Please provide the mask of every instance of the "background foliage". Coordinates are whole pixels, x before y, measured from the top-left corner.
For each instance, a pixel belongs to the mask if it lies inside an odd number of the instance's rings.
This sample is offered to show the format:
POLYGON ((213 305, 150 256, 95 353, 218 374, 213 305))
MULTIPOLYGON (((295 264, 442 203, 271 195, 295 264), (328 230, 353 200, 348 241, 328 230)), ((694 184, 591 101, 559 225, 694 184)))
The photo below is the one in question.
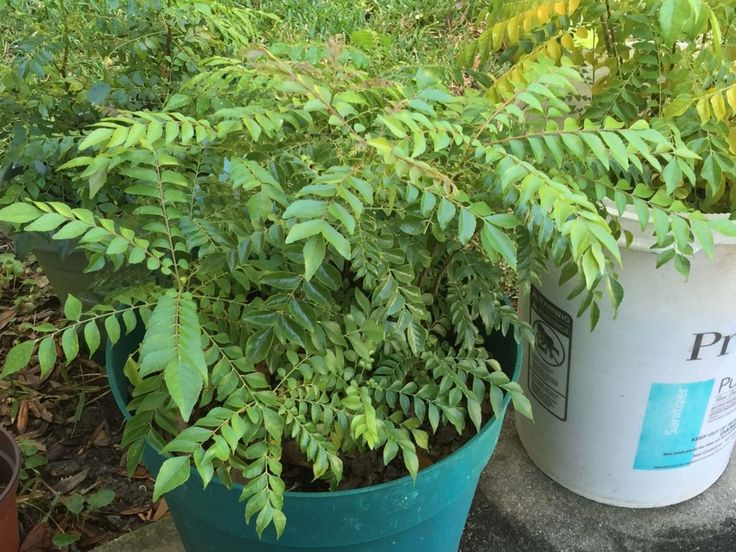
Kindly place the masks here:
POLYGON ((520 80, 523 66, 541 55, 556 59, 569 58, 586 74, 589 86, 584 89, 585 101, 579 101, 582 115, 598 121, 610 115, 627 124, 644 117, 655 125, 662 119, 676 128, 677 137, 700 157, 691 170, 681 163, 672 163, 657 179, 644 174, 636 195, 665 205, 659 190, 689 206, 710 212, 733 212, 736 207, 736 166, 733 161, 736 150, 736 36, 733 31, 736 20, 736 6, 733 2, 692 0, 560 1, 533 0, 521 3, 494 0, 475 11, 476 21, 483 32, 461 53, 462 62, 469 66, 492 69, 488 93, 494 95, 520 80))
MULTIPOLYGON (((3 59, 0 69, 0 204, 7 204, 20 198, 53 199, 76 203, 83 200, 64 175, 56 171, 66 157, 73 154, 74 137, 82 128, 119 109, 160 109, 181 82, 195 73, 201 60, 209 56, 232 54, 249 43, 263 14, 234 1, 201 2, 146 0, 127 2, 116 0, 57 0, 46 2, 27 0, 9 0, 0 6, 0 43, 3 59)), ((103 196, 100 208, 111 211, 117 208, 103 196)))

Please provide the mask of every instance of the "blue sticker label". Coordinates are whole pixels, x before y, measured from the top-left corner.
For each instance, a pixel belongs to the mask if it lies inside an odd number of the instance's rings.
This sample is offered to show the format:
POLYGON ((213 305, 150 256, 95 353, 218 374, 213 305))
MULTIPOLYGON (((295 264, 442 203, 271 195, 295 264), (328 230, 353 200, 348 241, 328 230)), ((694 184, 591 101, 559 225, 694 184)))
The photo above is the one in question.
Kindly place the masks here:
POLYGON ((693 460, 715 380, 708 380, 689 384, 666 384, 654 383, 651 388, 634 466, 638 470, 651 470, 675 468, 689 465, 693 460))

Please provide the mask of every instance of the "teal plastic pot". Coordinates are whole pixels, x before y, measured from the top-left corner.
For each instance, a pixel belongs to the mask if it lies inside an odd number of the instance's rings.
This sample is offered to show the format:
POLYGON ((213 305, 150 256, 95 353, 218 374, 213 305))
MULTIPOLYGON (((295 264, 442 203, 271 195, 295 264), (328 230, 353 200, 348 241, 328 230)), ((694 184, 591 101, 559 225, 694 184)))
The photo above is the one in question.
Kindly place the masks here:
MULTIPOLYGON (((260 540, 256 534, 253 518, 248 526, 244 518, 244 504, 238 501, 243 487, 237 484, 230 490, 215 478, 205 490, 194 469, 188 482, 165 496, 186 552, 294 552, 298 551, 361 552, 452 552, 457 551, 480 474, 496 446, 503 420, 503 415, 488 422, 477 435, 454 453, 419 473, 415 481, 408 477, 382 484, 354 490, 316 493, 287 492, 283 503, 288 525, 278 541, 271 527, 267 529, 260 540)), ((128 384, 122 371, 126 358, 138 345, 141 335, 134 333, 120 340, 116 346, 107 348, 107 369, 113 395, 121 411, 127 418, 128 384)), ((521 350, 511 335, 494 334, 489 341, 494 355, 502 365, 513 369, 514 380, 519 379, 521 350)), ((144 453, 144 464, 153 475, 157 474, 165 457, 148 444, 144 453)), ((507 394, 503 404, 504 414, 510 399, 507 394)))

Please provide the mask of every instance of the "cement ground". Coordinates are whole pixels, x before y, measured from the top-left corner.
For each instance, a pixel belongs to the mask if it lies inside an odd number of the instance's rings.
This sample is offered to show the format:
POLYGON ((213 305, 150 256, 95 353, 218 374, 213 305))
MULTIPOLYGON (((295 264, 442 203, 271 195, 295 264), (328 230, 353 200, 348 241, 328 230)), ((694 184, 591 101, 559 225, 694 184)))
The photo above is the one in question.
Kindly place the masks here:
POLYGON ((714 486, 700 496, 675 506, 653 509, 633 509, 612 507, 591 501, 568 491, 547 477, 530 462, 513 428, 513 413, 510 413, 492 460, 482 475, 462 541, 461 552, 484 552, 489 551, 522 552, 736 552, 736 461, 732 461, 725 473, 714 486))

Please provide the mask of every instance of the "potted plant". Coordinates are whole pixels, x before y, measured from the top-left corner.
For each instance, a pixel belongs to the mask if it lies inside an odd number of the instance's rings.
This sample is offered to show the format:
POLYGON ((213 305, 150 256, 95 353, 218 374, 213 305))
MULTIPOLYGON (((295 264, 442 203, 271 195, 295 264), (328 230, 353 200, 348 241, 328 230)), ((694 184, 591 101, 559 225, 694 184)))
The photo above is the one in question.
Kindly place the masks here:
MULTIPOLYGON (((98 0, 82 3, 70 0, 37 4, 26 2, 8 2, 0 7, 0 31, 6 39, 5 63, 0 68, 0 197, 0 206, 24 199, 56 201, 87 208, 93 205, 110 216, 120 216, 128 211, 125 200, 112 186, 103 189, 104 174, 100 174, 77 187, 59 167, 75 155, 80 129, 119 109, 161 109, 164 104, 175 105, 183 99, 172 95, 180 83, 196 73, 198 60, 214 55, 226 55, 246 46, 254 36, 258 20, 267 16, 227 0, 208 4, 136 2, 125 7, 98 0)), ((74 240, 53 240, 45 233, 13 235, 18 254, 24 256, 32 250, 61 302, 71 292, 91 306, 98 297, 90 288, 94 283, 93 276, 84 272, 87 263, 84 254, 74 251, 74 240)))
POLYGON ((16 500, 16 494, 21 468, 21 459, 20 450, 11 434, 4 429, 0 427, 0 541, 5 549, 11 552, 18 551, 20 544, 16 500))
POLYGON ((470 63, 480 67, 499 53, 504 61, 489 92, 494 94, 517 81, 520 68, 538 55, 570 56, 589 75, 586 96, 577 102, 581 116, 600 121, 610 116, 629 125, 643 116, 656 128, 668 124, 674 139, 695 154, 692 160, 669 160, 657 176, 614 161, 601 178, 617 184, 596 192, 608 198, 607 207, 621 227, 623 267, 617 272, 627 297, 613 318, 613 306, 606 306, 595 333, 573 319, 591 298, 580 287, 565 283, 571 271, 551 270, 523 302, 523 315, 536 329, 539 347, 529 352, 523 384, 530 394, 536 415, 536 424, 518 423, 521 439, 536 464, 557 481, 588 498, 624 506, 660 506, 685 500, 707 489, 724 471, 732 452, 735 411, 721 408, 728 400, 734 375, 729 356, 734 325, 731 276, 736 268, 736 161, 736 78, 733 28, 736 12, 727 4, 686 0, 641 1, 540 4, 522 12, 496 2, 488 2, 489 28, 465 52, 470 63), (663 209, 679 212, 675 217, 665 217, 663 209))
POLYGON ((68 362, 79 352, 78 327, 93 350, 100 345, 97 323, 103 321, 109 337, 108 367, 114 392, 129 414, 125 435, 131 469, 143 458, 156 474, 155 496, 166 495, 187 546, 194 551, 213 545, 228 551, 244 540, 264 550, 299 547, 377 550, 395 541, 404 549, 420 543, 430 551, 456 548, 479 473, 490 456, 507 402, 529 416, 528 403, 513 378, 514 346, 500 346, 496 361, 490 354, 508 330, 529 340, 529 329, 504 302, 501 272, 505 265, 527 282, 545 259, 573 260, 585 288, 616 287, 611 268, 620 251, 600 205, 580 189, 597 174, 599 159, 612 156, 643 167, 689 155, 645 124, 578 127, 571 119, 561 128, 546 120, 570 110, 562 100, 579 77, 573 69, 543 60, 526 68, 527 82, 497 102, 470 88, 452 93, 432 72, 420 69, 412 79, 394 80, 361 70, 361 56, 333 41, 315 57, 313 49, 292 47, 282 57, 257 49, 242 59, 215 58, 178 92, 198 99, 185 110, 122 112, 95 125, 78 146, 83 155, 67 167, 108 172, 135 201, 135 230, 97 212, 53 202, 19 202, 0 210, 0 219, 25 229, 75 235, 94 269, 146 264, 152 277, 110 289, 104 301, 88 310, 72 295, 65 303, 67 326, 38 328, 46 336, 14 346, 4 364, 4 378, 23 368, 36 350, 44 374, 55 364, 57 338, 68 362), (127 140, 139 124, 146 129, 140 137, 127 140), (573 159, 577 172, 560 170, 573 159), (245 502, 247 527, 237 500, 245 502))

